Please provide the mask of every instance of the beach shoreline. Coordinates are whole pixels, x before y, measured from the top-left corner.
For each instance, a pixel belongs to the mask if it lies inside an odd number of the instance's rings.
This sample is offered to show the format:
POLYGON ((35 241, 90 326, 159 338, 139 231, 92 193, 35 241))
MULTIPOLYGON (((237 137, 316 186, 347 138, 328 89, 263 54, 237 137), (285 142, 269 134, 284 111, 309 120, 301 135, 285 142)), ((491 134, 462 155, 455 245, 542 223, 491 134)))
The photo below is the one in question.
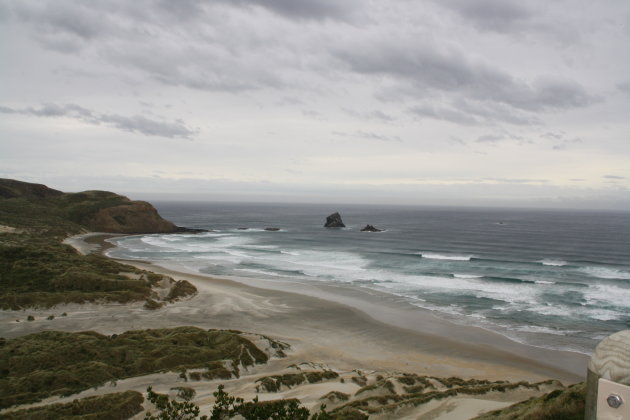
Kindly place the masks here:
MULTIPOLYGON (((554 378, 571 383, 583 380, 586 370, 588 356, 580 353, 542 348, 516 342, 498 333, 478 327, 456 324, 433 315, 430 311, 410 305, 401 299, 371 290, 359 290, 338 285, 333 286, 322 284, 307 285, 288 282, 255 281, 250 278, 220 277, 193 272, 182 266, 164 265, 143 261, 118 260, 124 263, 179 279, 188 280, 201 290, 205 289, 209 293, 216 293, 218 285, 231 289, 231 293, 238 293, 239 287, 245 293, 255 294, 263 298, 290 301, 301 301, 297 306, 310 306, 302 301, 313 300, 324 306, 339 305, 353 313, 357 323, 366 329, 385 329, 398 338, 398 342, 415 343, 410 350, 429 356, 439 355, 453 360, 458 359, 483 364, 489 376, 493 365, 512 368, 533 374, 538 379, 554 378)), ((106 240, 114 235, 87 235, 88 244, 84 239, 79 239, 87 246, 97 245, 105 256, 114 245, 106 240)), ((254 328, 247 330, 266 334, 283 328, 272 328, 266 332, 265 325, 259 325, 260 331, 254 328)), ((284 321, 270 318, 268 323, 272 324, 284 321)), ((327 321, 327 329, 334 328, 333 321, 327 321)))
MULTIPOLYGON (((248 399, 298 398, 308 409, 317 410, 324 394, 341 389, 353 396, 361 387, 349 379, 356 375, 365 375, 375 381, 380 377, 395 377, 402 374, 416 374, 424 377, 473 379, 517 383, 540 383, 553 378, 567 385, 584 380, 587 356, 577 353, 548 350, 520 344, 498 334, 478 328, 454 324, 417 309, 407 312, 401 302, 386 302, 383 294, 358 292, 352 288, 321 287, 305 288, 299 284, 278 283, 274 289, 266 282, 252 284, 251 279, 216 278, 210 275, 187 272, 184 267, 164 267, 151 262, 114 259, 120 263, 192 283, 199 291, 193 296, 173 302, 155 310, 145 309, 143 301, 126 304, 100 302, 81 304, 64 304, 52 308, 15 311, 0 311, 0 324, 7 339, 48 330, 74 332, 91 330, 105 335, 120 334, 126 331, 190 326, 202 328, 243 331, 247 335, 263 335, 290 345, 285 358, 275 359, 242 372, 241 378, 223 381, 229 393, 248 399), (333 370, 347 380, 308 385, 275 393, 258 393, 255 380, 265 375, 280 375, 294 372, 292 367, 304 365, 333 370), (35 319, 27 323, 27 316, 35 319)), ((557 389, 557 385, 551 383, 529 391, 524 388, 472 397, 461 396, 375 416, 374 419, 417 418, 425 414, 433 418, 461 420, 557 389)), ((37 406, 126 390, 144 391, 151 385, 159 392, 169 393, 173 386, 182 385, 181 378, 174 374, 162 373, 127 379, 67 397, 54 397, 26 406, 37 406)), ((82 253, 105 252, 115 245, 105 241, 116 234, 88 233, 68 238, 65 242, 82 253)), ((205 383, 187 383, 197 391, 195 402, 207 410, 213 402, 212 391, 205 383)))

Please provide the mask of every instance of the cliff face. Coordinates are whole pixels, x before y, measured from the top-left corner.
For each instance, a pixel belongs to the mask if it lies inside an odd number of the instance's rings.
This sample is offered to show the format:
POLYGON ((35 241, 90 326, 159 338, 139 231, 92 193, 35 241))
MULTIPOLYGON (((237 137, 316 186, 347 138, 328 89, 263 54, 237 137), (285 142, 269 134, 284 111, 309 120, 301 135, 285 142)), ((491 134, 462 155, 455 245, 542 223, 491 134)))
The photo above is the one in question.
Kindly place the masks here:
POLYGON ((165 233, 174 232, 178 229, 173 223, 162 218, 151 204, 141 201, 130 201, 129 204, 99 209, 93 216, 89 217, 85 224, 92 230, 97 231, 115 233, 165 233))

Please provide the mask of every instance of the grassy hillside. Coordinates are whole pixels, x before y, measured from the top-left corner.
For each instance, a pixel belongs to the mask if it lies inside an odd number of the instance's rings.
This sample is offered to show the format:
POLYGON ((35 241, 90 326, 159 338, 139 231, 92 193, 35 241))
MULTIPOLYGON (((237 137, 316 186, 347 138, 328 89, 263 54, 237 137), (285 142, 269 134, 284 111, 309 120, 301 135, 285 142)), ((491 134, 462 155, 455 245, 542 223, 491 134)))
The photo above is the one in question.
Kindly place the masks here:
POLYGON ((0 178, 0 224, 30 229, 40 229, 48 234, 61 235, 78 232, 82 230, 99 231, 113 233, 149 233, 176 232, 178 228, 172 223, 162 218, 150 204, 142 201, 131 201, 127 197, 105 191, 88 191, 76 193, 64 193, 39 184, 33 184, 0 178))
MULTIPOLYGON (((125 197, 110 192, 92 191, 70 194, 51 189, 43 185, 0 179, 0 309, 20 309, 28 307, 50 307, 61 303, 97 301, 126 302, 149 299, 152 295, 151 285, 160 280, 161 276, 144 272, 97 255, 80 256, 72 247, 60 243, 64 238, 70 235, 93 230, 115 232, 166 232, 178 229, 172 223, 162 219, 149 203, 131 201, 125 197)), ((179 290, 186 290, 188 294, 195 293, 195 287, 187 283, 179 285, 179 290)))

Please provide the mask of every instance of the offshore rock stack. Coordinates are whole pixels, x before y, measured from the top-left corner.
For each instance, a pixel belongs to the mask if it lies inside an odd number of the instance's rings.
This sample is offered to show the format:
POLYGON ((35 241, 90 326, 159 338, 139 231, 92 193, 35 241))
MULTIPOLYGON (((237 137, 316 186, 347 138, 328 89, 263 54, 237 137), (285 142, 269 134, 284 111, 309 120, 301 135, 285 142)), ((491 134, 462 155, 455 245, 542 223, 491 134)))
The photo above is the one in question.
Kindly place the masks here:
POLYGON ((326 217, 326 222, 324 226, 324 227, 331 228, 341 228, 345 227, 345 225, 342 220, 340 214, 336 212, 326 217))

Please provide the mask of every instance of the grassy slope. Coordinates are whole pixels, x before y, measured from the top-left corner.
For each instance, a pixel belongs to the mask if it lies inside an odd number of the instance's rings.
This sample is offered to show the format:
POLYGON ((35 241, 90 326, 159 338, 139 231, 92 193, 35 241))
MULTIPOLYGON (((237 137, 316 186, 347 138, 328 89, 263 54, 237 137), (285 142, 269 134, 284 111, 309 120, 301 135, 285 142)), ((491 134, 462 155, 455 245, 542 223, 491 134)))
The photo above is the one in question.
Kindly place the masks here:
MULTIPOLYGON (((94 191, 72 194, 65 194, 33 184, 0 181, 0 212, 0 224, 19 229, 20 233, 0 233, 0 309, 20 309, 28 307, 49 307, 62 303, 94 301, 108 301, 125 302, 148 299, 151 294, 151 280, 158 280, 146 273, 143 280, 130 279, 120 273, 142 273, 136 269, 96 255, 82 256, 71 247, 60 243, 65 237, 89 230, 89 222, 94 214, 104 208, 122 206, 131 203, 127 198, 110 192, 94 191)), ((187 284, 179 288, 194 293, 194 286, 187 284)))
MULTIPOLYGON (((268 361, 268 356, 247 340, 236 333, 228 331, 207 331, 193 327, 178 327, 180 328, 132 331, 118 335, 106 336, 93 332, 70 333, 55 331, 47 331, 7 340, 0 339, 0 408, 37 401, 52 395, 68 395, 118 379, 165 371, 178 371, 194 368, 216 369, 218 361, 232 361, 231 366, 247 366, 268 361)), ((234 369, 233 374, 237 375, 238 371, 234 369)))
POLYGON ((578 383, 564 390, 556 390, 537 398, 533 398, 513 405, 504 409, 490 412, 475 418, 474 420, 552 420, 580 420, 584 419, 585 404, 585 383, 578 383))

